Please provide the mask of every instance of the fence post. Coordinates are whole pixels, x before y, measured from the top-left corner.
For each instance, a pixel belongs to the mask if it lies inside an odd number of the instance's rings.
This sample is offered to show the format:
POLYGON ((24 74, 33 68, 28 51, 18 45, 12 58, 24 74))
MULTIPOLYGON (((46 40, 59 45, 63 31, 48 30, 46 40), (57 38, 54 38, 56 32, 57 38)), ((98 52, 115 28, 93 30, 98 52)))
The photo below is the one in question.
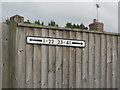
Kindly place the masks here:
POLYGON ((0 24, 0 90, 2 89, 2 24, 0 24))
POLYGON ((10 33, 10 51, 9 49, 10 53, 9 51, 10 55, 10 83, 9 81, 10 85, 9 83, 10 87, 10 88, 14 88, 14 84, 12 83, 16 83, 14 82, 18 80, 16 80, 15 71, 15 67, 14 67, 16 59, 15 61, 15 59, 16 55, 15 57, 16 50, 15 52, 16 48, 16 34, 17 24, 19 23, 23 23, 24 22, 24 18, 22 16, 16 15, 10 18, 10 31, 9 29, 10 33))

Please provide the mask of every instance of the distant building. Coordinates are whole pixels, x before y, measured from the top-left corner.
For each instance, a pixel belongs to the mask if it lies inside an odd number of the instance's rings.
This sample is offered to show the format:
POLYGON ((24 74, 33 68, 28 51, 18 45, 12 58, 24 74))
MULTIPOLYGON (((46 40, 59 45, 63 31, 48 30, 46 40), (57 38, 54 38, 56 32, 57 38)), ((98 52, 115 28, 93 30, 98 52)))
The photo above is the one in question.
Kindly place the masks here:
POLYGON ((104 24, 100 22, 99 22, 95 19, 94 19, 92 24, 89 25, 89 29, 92 30, 99 31, 103 32, 104 30, 104 24))

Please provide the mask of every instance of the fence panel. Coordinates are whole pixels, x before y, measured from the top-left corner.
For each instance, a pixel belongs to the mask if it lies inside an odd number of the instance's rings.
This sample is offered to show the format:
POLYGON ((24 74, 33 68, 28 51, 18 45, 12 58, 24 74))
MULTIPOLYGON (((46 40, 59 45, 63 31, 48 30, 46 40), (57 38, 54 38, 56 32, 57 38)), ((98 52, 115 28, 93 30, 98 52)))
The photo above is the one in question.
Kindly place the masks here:
POLYGON ((3 80, 2 79, 3 88, 7 87, 16 88, 120 88, 120 35, 117 34, 107 33, 94 32, 74 29, 61 28, 57 27, 50 27, 20 23, 18 22, 23 22, 15 17, 14 18, 12 22, 11 20, 10 28, 9 27, 5 25, 6 28, 4 28, 2 43, 2 62, 3 60, 2 67, 3 72, 2 76, 3 80), (27 44, 26 41, 26 37, 28 36, 37 36, 59 38, 66 39, 70 39, 85 40, 86 42, 86 47, 84 48, 73 47, 59 46, 37 45, 33 44, 27 44), (9 33, 8 31, 10 31, 10 34, 9 33))

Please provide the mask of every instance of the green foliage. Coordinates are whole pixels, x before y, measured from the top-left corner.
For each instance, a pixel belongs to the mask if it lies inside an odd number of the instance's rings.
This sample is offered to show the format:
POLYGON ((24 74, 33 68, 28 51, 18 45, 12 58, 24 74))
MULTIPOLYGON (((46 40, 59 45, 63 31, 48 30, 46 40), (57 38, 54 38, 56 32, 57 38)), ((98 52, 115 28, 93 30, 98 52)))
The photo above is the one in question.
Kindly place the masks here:
POLYGON ((23 23, 29 24, 33 24, 29 21, 31 20, 26 19, 28 20, 23 23))
POLYGON ((39 25, 40 25, 40 22, 41 21, 37 20, 33 23, 39 25))
MULTIPOLYGON (((73 28, 80 29, 84 29, 88 30, 88 26, 87 28, 83 23, 79 24, 76 24, 71 22, 67 22, 65 26, 65 28, 73 28)), ((57 23, 56 25, 56 22, 52 20, 50 20, 52 21, 48 23, 48 26, 52 26, 59 27, 57 23)), ((36 20, 33 24, 42 25, 44 25, 44 22, 40 22, 40 20, 36 20)), ((10 24, 10 20, 8 18, 6 19, 5 20, 3 23, 9 25, 10 24)), ((27 20, 23 23, 32 24, 30 21, 31 20, 27 20)))
POLYGON ((44 25, 44 22, 42 22, 41 25, 44 25))
POLYGON ((3 23, 9 25, 10 24, 10 20, 8 18, 6 19, 5 20, 3 23))
POLYGON ((73 28, 73 25, 72 24, 68 22, 65 27, 68 28, 73 28))
POLYGON ((77 24, 73 24, 68 22, 65 27, 66 28, 71 28, 84 29, 88 30, 87 29, 89 28, 85 27, 85 26, 82 22, 79 26, 79 24, 75 25, 77 24))
POLYGON ((44 22, 39 23, 41 22, 38 20, 37 20, 33 23, 39 25, 44 25, 44 22))
POLYGON ((52 21, 48 23, 48 26, 52 26, 59 27, 57 23, 56 25, 56 22, 51 20, 52 21))

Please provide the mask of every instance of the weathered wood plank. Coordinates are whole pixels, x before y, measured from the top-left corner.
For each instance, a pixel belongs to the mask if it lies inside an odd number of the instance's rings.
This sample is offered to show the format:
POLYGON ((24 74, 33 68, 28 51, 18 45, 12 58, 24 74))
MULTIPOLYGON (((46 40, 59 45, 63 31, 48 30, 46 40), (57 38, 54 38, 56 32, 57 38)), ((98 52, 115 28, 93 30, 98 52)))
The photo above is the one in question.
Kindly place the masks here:
MULTIPOLYGON (((18 38, 18 34, 19 36, 18 32, 18 28, 15 28, 15 32, 13 34, 14 38, 13 36, 14 40, 13 38, 13 48, 14 49, 10 50, 10 52, 13 50, 13 61, 9 61, 13 63, 13 66, 12 64, 11 68, 13 71, 14 72, 10 74, 13 74, 11 75, 13 78, 13 84, 12 82, 13 86, 11 87, 16 88, 18 87, 18 53, 17 55, 18 51, 17 52, 18 48, 17 42, 18 38)), ((11 41, 10 40, 10 42, 11 42, 11 41)), ((11 83, 11 80, 10 81, 11 83)))
POLYGON ((18 71, 18 88, 25 88, 25 80, 26 82, 25 77, 25 70, 26 72, 25 68, 26 64, 25 66, 25 51, 26 39, 25 34, 26 36, 26 32, 25 28, 20 27, 16 30, 18 30, 17 33, 18 33, 17 36, 16 43, 17 41, 16 45, 18 46, 17 51, 17 53, 16 53, 18 57, 15 59, 18 60, 18 66, 17 64, 18 69, 17 73, 18 71))
POLYGON ((117 81, 118 77, 117 79, 118 67, 118 57, 117 59, 118 55, 117 57, 118 51, 117 53, 118 48, 117 50, 118 45, 117 47, 117 40, 118 42, 117 36, 112 36, 112 41, 113 39, 112 44, 113 42, 112 49, 112 62, 113 60, 112 68, 112 88, 117 88, 117 81))
POLYGON ((95 57, 94 59, 95 55, 95 35, 90 33, 89 36, 89 88, 94 88, 95 86, 94 77, 95 79, 95 57))
POLYGON ((107 34, 107 88, 112 88, 112 36, 108 36, 107 34))
MULTIPOLYGON (((34 50, 33 45, 27 44, 26 45, 26 88, 33 88, 33 52, 34 50)), ((27 32, 26 31, 26 36, 33 36, 33 29, 31 28, 26 28, 27 32)))
MULTIPOLYGON (((34 88, 40 88, 41 86, 41 46, 39 45, 34 45, 34 57, 33 61, 34 73, 33 77, 34 75, 34 88)), ((41 36, 41 30, 36 28, 34 30, 34 36, 41 36)))
POLYGON ((2 24, 0 24, 0 89, 2 89, 2 24))
POLYGON ((95 88, 100 88, 101 87, 100 83, 101 79, 101 73, 100 75, 101 71, 101 57, 100 59, 101 55, 100 57, 101 53, 100 54, 101 49, 99 48, 101 48, 100 44, 101 42, 100 35, 99 34, 95 34, 95 88))
POLYGON ((101 88, 106 88, 107 86, 107 41, 106 43, 107 39, 107 36, 105 35, 101 35, 101 88))
MULTIPOLYGON (((82 88, 82 56, 81 58, 82 54, 81 51, 83 50, 80 48, 76 48, 76 88, 82 88)), ((76 36, 77 40, 82 40, 82 33, 78 32, 76 32, 76 36)))
MULTIPOLYGON (((56 88, 62 88, 62 74, 63 68, 62 65, 63 67, 63 63, 62 56, 63 56, 62 53, 62 47, 58 46, 56 46, 56 88)), ((56 38, 62 38, 62 31, 56 30, 56 38)))
POLYGON ((87 41, 86 42, 86 47, 82 49, 82 55, 83 53, 82 58, 82 76, 83 84, 83 88, 88 88, 89 87, 88 83, 89 84, 88 78, 89 80, 88 76, 89 78, 89 64, 88 66, 89 61, 87 60, 89 59, 88 55, 89 57, 88 52, 89 47, 88 42, 88 33, 83 33, 83 40, 87 41))
MULTIPOLYGON (((68 88, 69 86, 69 47, 63 47, 63 88, 68 88)), ((70 34, 69 33, 71 32, 65 31, 63 33, 63 38, 69 38, 70 36, 69 37, 70 34)))
POLYGON ((17 29, 17 23, 23 23, 24 22, 24 18, 20 16, 17 15, 10 18, 10 28, 9 29, 10 33, 9 31, 10 39, 10 49, 9 53, 10 59, 10 70, 9 68, 10 74, 9 73, 10 77, 10 84, 9 82, 10 86, 9 84, 10 88, 17 88, 18 86, 18 70, 17 72, 18 69, 17 64, 18 66, 17 55, 17 50, 18 46, 17 45, 17 41, 16 41, 18 33, 17 34, 18 29, 17 31, 18 27, 17 29))
MULTIPOLYGON (((76 61, 76 48, 70 47, 70 54, 69 67, 69 88, 75 88, 76 84, 76 65, 75 67, 76 61)), ((76 37, 76 32, 70 32, 70 39, 75 39, 76 37)))
MULTIPOLYGON (((56 69, 55 71, 56 65, 56 60, 55 62, 56 56, 56 49, 55 51, 56 47, 54 46, 49 46, 49 62, 48 69, 49 67, 48 80, 48 88, 55 88, 55 77, 56 69)), ((55 30, 53 30, 49 29, 49 37, 54 37, 55 39, 56 35, 56 34, 55 30)))
POLYGON ((117 82, 117 86, 118 90, 120 90, 120 36, 118 36, 118 74, 117 78, 118 76, 117 82))
POLYGON ((2 57, 1 61, 2 59, 2 64, 1 62, 2 68, 2 72, 1 70, 2 74, 2 88, 9 88, 9 26, 8 26, 4 24, 0 27, 2 27, 1 31, 2 33, 2 37, 1 41, 2 39, 1 45, 2 43, 2 49, 1 47, 2 52, 2 56, 0 57, 2 57))
MULTIPOLYGON (((48 65, 49 61, 48 63, 49 56, 49 52, 48 54, 49 50, 48 52, 48 46, 42 45, 41 46, 41 88, 47 88, 48 86, 48 65)), ((42 29, 42 35, 43 37, 47 37, 49 32, 47 29, 42 29)))

